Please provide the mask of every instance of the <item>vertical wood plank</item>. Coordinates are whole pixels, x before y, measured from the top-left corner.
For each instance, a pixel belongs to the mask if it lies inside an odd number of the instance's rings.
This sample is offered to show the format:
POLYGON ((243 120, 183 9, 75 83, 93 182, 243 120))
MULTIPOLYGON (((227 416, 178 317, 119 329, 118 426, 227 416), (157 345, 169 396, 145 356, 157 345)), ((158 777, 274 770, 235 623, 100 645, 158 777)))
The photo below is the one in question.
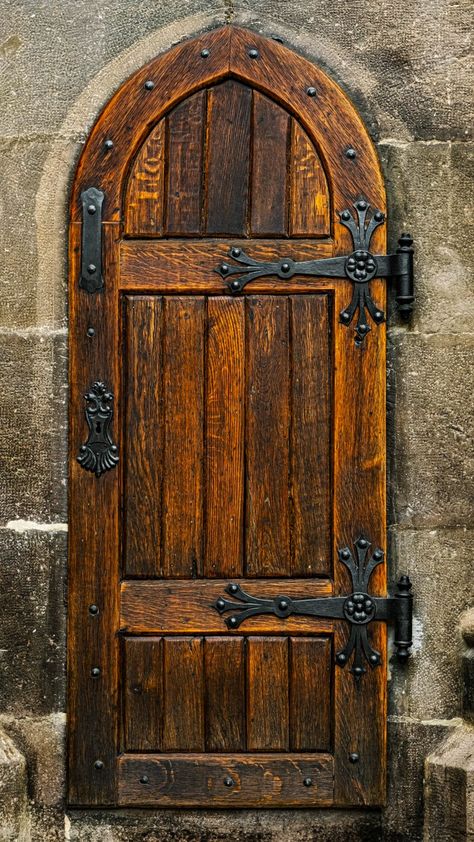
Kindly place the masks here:
POLYGON ((303 638, 291 637, 290 643, 290 750, 313 751, 329 751, 331 746, 331 674, 332 670, 331 653, 331 642, 329 638, 303 638))
POLYGON ((231 80, 218 85, 209 92, 208 123, 207 216, 207 234, 245 234, 247 229, 248 190, 249 182, 250 138, 252 92, 250 88, 231 80))
POLYGON ((251 233, 256 236, 273 235, 285 235, 287 231, 288 203, 287 188, 288 144, 290 119, 288 113, 266 97, 255 91, 253 97, 253 143, 251 205, 251 233))
POLYGON ((206 710, 206 751, 245 751, 245 683, 244 638, 211 637, 206 639, 204 652, 205 662, 206 710))
POLYGON ((129 751, 148 750, 161 751, 161 740, 163 705, 162 638, 125 638, 124 646, 124 748, 129 751))
POLYGON ((208 300, 208 325, 206 419, 206 530, 204 575, 228 577, 243 575, 244 424, 245 307, 244 299, 216 298, 208 300))
POLYGON ((124 209, 124 230, 126 235, 133 236, 157 236, 163 233, 164 185, 165 129, 165 121, 161 120, 153 130, 142 146, 133 165, 127 187, 124 209))
POLYGON ((289 699, 288 676, 288 638, 280 637, 249 637, 247 641, 247 750, 287 750, 289 746, 289 699))
POLYGON ((168 235, 191 235, 200 233, 202 194, 201 188, 204 145, 204 137, 206 102, 206 90, 195 94, 172 111, 168 118, 168 157, 167 162, 168 180, 166 220, 166 231, 168 235))
POLYGON ((162 299, 158 297, 127 296, 124 301, 126 358, 124 362, 125 374, 124 393, 125 399, 124 452, 124 502, 123 506, 124 526, 123 546, 124 552, 124 572, 126 576, 159 576, 161 571, 161 466, 163 447, 163 420, 161 387, 162 353, 162 299))
POLYGON ((290 213, 290 236, 324 237, 330 235, 330 212, 329 193, 325 174, 315 148, 302 128, 296 121, 292 119, 291 140, 291 190, 290 213))
POLYGON ((291 296, 292 375, 291 472, 292 521, 292 575, 297 576, 321 574, 329 575, 331 570, 331 471, 330 452, 331 434, 330 365, 328 295, 291 296))
POLYGON ((203 668, 203 638, 178 637, 164 639, 164 691, 163 750, 204 751, 204 699, 203 668))
POLYGON ((281 296, 250 296, 248 300, 247 323, 247 358, 246 503, 246 571, 248 576, 290 576, 289 541, 289 373, 288 322, 288 299, 281 296))
POLYGON ((203 446, 203 363, 205 303, 203 297, 170 297, 165 300, 164 313, 163 381, 165 422, 164 426, 163 495, 163 575, 169 579, 197 575, 202 571, 203 446))

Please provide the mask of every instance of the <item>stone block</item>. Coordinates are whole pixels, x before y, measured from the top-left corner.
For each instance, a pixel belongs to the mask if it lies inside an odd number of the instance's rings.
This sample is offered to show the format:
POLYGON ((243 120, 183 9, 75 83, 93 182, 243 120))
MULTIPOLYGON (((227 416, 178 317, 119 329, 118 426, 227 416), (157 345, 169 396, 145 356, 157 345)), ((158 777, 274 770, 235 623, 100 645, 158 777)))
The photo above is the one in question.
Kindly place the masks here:
POLYGON ((424 842, 472 842, 474 838, 474 728, 466 726, 455 730, 437 749, 425 759, 425 795, 424 842))
POLYGON ((0 492, 0 526, 19 519, 52 522, 64 522, 66 518, 67 426, 66 357, 66 337, 61 335, 22 332, 16 333, 0 333, 0 356, 2 363, 0 374, 0 388, 2 395, 0 451, 0 470, 2 477, 0 492))
POLYGON ((37 808, 63 807, 65 794, 66 716, 63 712, 42 717, 25 717, 17 718, 10 715, 0 716, 0 720, 4 728, 14 739, 16 745, 20 748, 27 763, 29 787, 29 795, 37 808))
POLYGON ((27 712, 40 714, 64 708, 65 678, 65 609, 64 598, 66 537, 64 533, 27 532, 20 534, 7 530, 0 530, 2 564, 0 568, 0 614, 2 621, 0 632, 0 711, 21 717, 27 712))
POLYGON ((402 330, 390 336, 389 361, 388 424, 389 428, 388 449, 390 461, 389 486, 390 519, 402 528, 437 529, 469 528, 473 524, 474 470, 472 383, 472 358, 474 335, 427 335, 407 334, 402 330))
POLYGON ((26 763, 25 759, 9 736, 0 727, 0 842, 29 842, 28 833, 27 790, 26 763))

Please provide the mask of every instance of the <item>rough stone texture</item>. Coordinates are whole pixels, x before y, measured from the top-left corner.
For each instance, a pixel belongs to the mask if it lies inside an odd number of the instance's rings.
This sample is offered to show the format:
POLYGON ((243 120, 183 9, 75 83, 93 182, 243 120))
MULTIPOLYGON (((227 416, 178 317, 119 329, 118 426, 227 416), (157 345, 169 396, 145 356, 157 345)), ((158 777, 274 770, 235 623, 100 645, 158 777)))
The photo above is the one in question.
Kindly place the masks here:
POLYGON ((0 529, 1 562, 0 569, 0 615, 2 619, 0 627, 0 712, 19 715, 42 713, 64 708, 65 618, 64 590, 65 582, 66 538, 64 533, 28 531, 22 534, 0 529))
POLYGON ((425 801, 424 842, 472 842, 474 838, 474 728, 464 727, 454 731, 445 742, 425 759, 425 801))
POLYGON ((0 842, 27 842, 28 837, 27 800, 26 761, 9 736, 0 727, 0 842))
POLYGON ((0 715, 0 722, 22 752, 28 765, 28 784, 29 796, 35 805, 42 808, 62 807, 65 796, 65 732, 66 718, 63 712, 44 717, 27 717, 17 718, 11 715, 0 715))

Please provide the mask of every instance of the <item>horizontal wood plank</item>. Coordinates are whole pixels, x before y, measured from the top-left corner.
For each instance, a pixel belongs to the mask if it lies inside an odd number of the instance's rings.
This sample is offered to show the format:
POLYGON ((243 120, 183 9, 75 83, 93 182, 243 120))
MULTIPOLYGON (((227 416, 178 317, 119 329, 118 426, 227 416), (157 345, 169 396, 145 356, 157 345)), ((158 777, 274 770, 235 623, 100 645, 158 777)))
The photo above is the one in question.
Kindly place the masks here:
POLYGON ((167 806, 192 807, 196 806, 217 807, 263 807, 330 806, 333 801, 333 758, 326 754, 295 754, 290 756, 282 754, 228 755, 197 754, 183 755, 168 754, 131 756, 125 754, 119 760, 119 801, 121 806, 167 806), (304 785, 305 779, 311 779, 311 786, 304 785))

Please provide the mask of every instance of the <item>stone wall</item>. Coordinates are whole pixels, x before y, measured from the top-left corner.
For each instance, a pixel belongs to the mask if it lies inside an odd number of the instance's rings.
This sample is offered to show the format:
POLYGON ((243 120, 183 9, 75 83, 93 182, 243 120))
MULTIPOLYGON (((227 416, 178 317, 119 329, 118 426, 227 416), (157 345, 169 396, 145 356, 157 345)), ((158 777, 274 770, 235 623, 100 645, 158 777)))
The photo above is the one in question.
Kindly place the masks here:
POLYGON ((470 38, 472 10, 471 0, 371 0, 224 0, 6 0, 0 25, 0 230, 2 295, 0 301, 1 386, 0 489, 0 721, 5 732, 0 753, 0 798, 6 802, 0 840, 138 840, 302 842, 313 840, 417 840, 422 832, 422 759, 457 725, 461 703, 460 646, 457 629, 459 614, 473 602, 472 549, 472 361, 474 298, 469 273, 473 255, 470 204, 472 181, 470 38), (388 188, 390 246, 402 230, 410 230, 416 239, 417 310, 411 326, 400 326, 394 316, 389 326, 390 536, 390 576, 408 571, 417 591, 414 657, 404 672, 394 665, 390 686, 389 803, 383 814, 318 812, 174 813, 64 813, 65 646, 67 357, 66 234, 68 190, 80 149, 103 103, 130 73, 178 40, 226 22, 237 22, 281 39, 319 64, 340 83, 358 107, 379 149, 388 188))

